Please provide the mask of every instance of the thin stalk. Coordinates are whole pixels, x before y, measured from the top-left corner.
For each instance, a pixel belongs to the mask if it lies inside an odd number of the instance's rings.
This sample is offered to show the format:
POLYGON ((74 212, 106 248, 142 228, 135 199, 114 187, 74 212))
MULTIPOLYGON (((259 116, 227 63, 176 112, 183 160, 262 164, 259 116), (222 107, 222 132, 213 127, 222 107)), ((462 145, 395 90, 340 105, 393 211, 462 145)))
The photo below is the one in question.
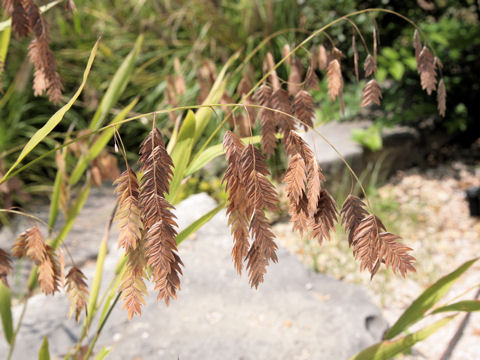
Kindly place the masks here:
POLYGON ((98 328, 92 341, 89 346, 88 350, 85 356, 85 359, 88 359, 91 354, 96 343, 104 326, 110 315, 117 303, 120 297, 122 292, 120 291, 117 295, 114 301, 110 307, 103 321, 100 323, 98 328))
POLYGON ((10 360, 13 354, 14 346, 15 348, 16 337, 20 329, 24 316, 26 312, 28 302, 28 298, 25 298, 21 313, 16 325, 13 336, 12 341, 10 345, 9 350, 7 357, 7 360, 10 360))

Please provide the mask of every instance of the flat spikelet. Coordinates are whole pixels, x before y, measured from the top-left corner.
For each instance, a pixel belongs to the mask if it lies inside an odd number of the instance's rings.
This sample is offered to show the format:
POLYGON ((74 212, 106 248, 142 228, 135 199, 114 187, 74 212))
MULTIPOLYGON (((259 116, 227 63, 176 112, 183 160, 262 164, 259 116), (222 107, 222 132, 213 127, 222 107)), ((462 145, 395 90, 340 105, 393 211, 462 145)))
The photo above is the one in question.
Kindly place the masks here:
POLYGON ((300 91, 302 79, 302 65, 300 60, 298 59, 294 59, 293 62, 288 79, 288 91, 289 95, 294 96, 300 91))
POLYGON ((313 121, 315 117, 315 113, 314 102, 312 96, 308 92, 304 90, 299 90, 295 96, 293 105, 295 117, 297 117, 301 122, 306 131, 314 126, 313 121))
POLYGON ((356 37, 354 33, 352 36, 352 47, 354 58, 354 66, 355 76, 358 83, 359 80, 359 59, 358 50, 356 44, 356 37))
POLYGON ((258 103, 259 105, 263 106, 267 106, 271 101, 271 99, 273 92, 272 88, 265 84, 264 84, 259 87, 259 88, 255 93, 255 99, 258 103))
POLYGON ((299 153, 304 160, 306 164, 309 164, 312 160, 314 158, 313 153, 305 141, 294 131, 290 131, 284 138, 285 150, 287 154, 292 157, 299 153))
POLYGON ((243 261, 247 255, 250 244, 249 241, 249 223, 252 213, 251 209, 245 200, 247 196, 245 185, 243 183, 240 162, 241 155, 245 147, 241 141, 234 133, 227 131, 224 136, 223 145, 226 155, 228 165, 223 180, 225 182, 228 193, 228 204, 227 209, 228 221, 234 241, 234 245, 232 251, 232 258, 237 272, 241 274, 243 266, 243 261))
POLYGON ((372 103, 379 105, 381 104, 380 100, 382 97, 381 90, 379 85, 375 79, 372 79, 366 84, 363 90, 361 106, 363 107, 367 106, 372 103))
POLYGON ((368 216, 368 213, 365 209, 365 205, 363 201, 359 198, 353 194, 349 194, 342 206, 340 214, 342 218, 342 225, 344 225, 348 236, 349 246, 351 246, 353 242, 353 238, 355 230, 364 217, 368 216))
POLYGON ((284 114, 277 112, 275 114, 277 124, 280 129, 287 133, 291 130, 295 130, 295 124, 294 120, 287 115, 292 115, 292 110, 288 93, 286 90, 280 88, 273 93, 271 102, 272 108, 280 111, 286 114, 284 114))
POLYGON ((365 61, 364 66, 365 77, 368 77, 372 75, 376 72, 377 68, 377 66, 375 61, 373 57, 369 54, 368 54, 365 61))
POLYGON ((317 75, 315 71, 314 58, 316 58, 312 56, 311 65, 308 67, 305 79, 305 90, 319 89, 319 80, 317 75))
POLYGON ((180 279, 182 262, 179 257, 175 239, 177 235, 175 217, 172 212, 173 206, 164 198, 169 191, 169 183, 173 174, 173 163, 165 148, 161 135, 155 127, 141 144, 139 160, 143 174, 141 181, 140 199, 142 220, 145 231, 145 257, 147 261, 147 265, 151 267, 155 284, 155 290, 158 290, 158 300, 162 299, 168 305, 171 298, 176 298, 176 293, 180 288, 180 279))
POLYGON ((305 191, 306 187, 306 168, 305 163, 301 155, 297 153, 290 159, 289 164, 284 177, 283 181, 286 185, 286 189, 287 195, 291 203, 297 205, 302 197, 305 191))
POLYGON ((28 36, 31 30, 30 28, 30 24, 28 16, 26 10, 24 6, 24 1, 20 0, 12 0, 10 4, 4 4, 4 9, 10 8, 12 17, 12 29, 15 34, 20 38, 28 36))
POLYGON ((247 189, 247 199, 252 208, 260 210, 264 208, 267 210, 274 211, 278 210, 277 206, 278 200, 276 192, 273 186, 267 178, 270 174, 262 154, 252 143, 243 149, 240 159, 241 167, 242 180, 247 189))
POLYGON ((263 211, 259 209, 255 209, 251 220, 250 229, 254 240, 246 258, 247 260, 247 267, 251 286, 257 288, 264 281, 264 277, 269 261, 278 262, 278 259, 276 254, 277 246, 274 241, 274 235, 263 211))
POLYGON ((321 191, 321 183, 324 179, 320 166, 317 163, 311 150, 301 137, 292 130, 285 139, 285 150, 291 159, 284 180, 287 185, 286 190, 289 201, 289 212, 293 226, 293 230, 298 232, 302 235, 309 230, 314 215, 317 211, 317 207, 321 191))
POLYGON ((11 261, 10 257, 8 253, 2 249, 0 249, 0 280, 4 285, 8 287, 8 285, 7 276, 11 274, 12 272, 12 268, 11 261))
POLYGON ((314 158, 312 157, 310 161, 307 164, 307 189, 306 193, 308 201, 308 213, 311 218, 316 211, 318 202, 320 196, 321 188, 321 183, 326 180, 323 175, 322 170, 320 166, 314 158))
POLYGON ((274 235, 264 213, 264 209, 273 211, 277 210, 277 205, 278 200, 276 192, 273 186, 268 179, 269 172, 263 156, 260 152, 254 145, 250 144, 243 149, 240 159, 242 181, 247 190, 247 198, 248 207, 253 209, 253 213, 249 229, 253 239, 252 244, 246 258, 248 271, 250 280, 250 286, 257 288, 262 281, 267 267, 270 261, 277 262, 276 251, 277 247, 274 241, 274 235))
POLYGON ((338 212, 336 203, 332 196, 328 192, 327 190, 323 189, 320 193, 316 211, 313 216, 310 222, 310 226, 312 227, 312 237, 317 239, 321 245, 324 239, 330 240, 330 235, 331 231, 335 229, 335 224, 337 221, 338 212))
POLYGON ((445 117, 446 109, 446 90, 443 78, 439 81, 437 89, 437 107, 439 114, 441 117, 445 117))
POLYGON ((436 89, 437 81, 436 76, 435 63, 433 55, 429 49, 424 46, 419 55, 417 64, 420 75, 422 89, 426 90, 427 94, 430 95, 436 89))
POLYGON ((45 251, 46 255, 44 260, 38 265, 38 279, 40 286, 41 290, 47 295, 52 294, 59 290, 61 274, 58 258, 53 248, 45 244, 45 251))
POLYGON ((318 69, 322 71, 326 69, 328 65, 328 54, 326 49, 321 43, 318 47, 318 59, 317 63, 318 65, 318 69))
POLYGON ((420 39, 418 30, 416 29, 414 33, 413 42, 414 47, 415 51, 415 56, 418 64, 419 60, 419 57, 422 50, 422 45, 420 39))
POLYGON ((122 294, 121 296, 124 302, 123 307, 122 308, 127 310, 128 318, 132 319, 135 314, 141 315, 141 308, 145 303, 144 295, 148 293, 146 287, 144 280, 146 276, 145 271, 145 266, 146 264, 142 247, 138 246, 135 250, 131 250, 129 253, 126 270, 123 275, 120 287, 122 294))
POLYGON ((78 322, 80 317, 81 312, 84 310, 86 311, 86 307, 89 293, 85 275, 83 273, 80 269, 76 267, 72 267, 66 276, 66 291, 71 304, 68 316, 71 317, 75 312, 75 321, 78 322))
POLYGON ((391 268, 394 273, 400 273, 404 278, 408 271, 415 272, 416 270, 413 264, 415 262, 415 258, 407 253, 412 250, 412 249, 397 241, 402 238, 394 234, 387 232, 380 233, 381 242, 381 246, 379 258, 384 262, 386 267, 391 268))
POLYGON ((269 77, 270 83, 271 84, 274 91, 275 91, 281 88, 280 81, 278 76, 276 70, 274 70, 275 62, 273 56, 270 52, 268 52, 264 60, 263 65, 263 69, 264 73, 270 73, 269 77))
POLYGON ((289 213, 291 215, 292 229, 297 232, 302 236, 309 230, 310 221, 311 217, 308 210, 308 200, 304 191, 302 196, 297 204, 290 202, 289 213))
POLYGON ((353 250, 355 258, 361 260, 360 270, 362 271, 366 269, 370 272, 372 277, 373 277, 378 269, 380 260, 379 258, 381 242, 379 235, 382 230, 387 230, 378 217, 372 214, 362 219, 355 229, 352 242, 353 250))
POLYGON ((334 59, 329 63, 328 67, 326 77, 327 75, 328 88, 328 92, 331 101, 335 100, 341 93, 343 88, 343 80, 340 63, 338 59, 334 59))
POLYGON ((116 221, 120 230, 119 241, 119 247, 124 248, 126 252, 135 249, 141 238, 142 234, 143 226, 141 218, 139 203, 139 197, 140 191, 139 186, 135 172, 129 168, 113 183, 116 187, 115 191, 118 195, 118 207, 115 218, 116 221))
POLYGON ((36 4, 30 1, 28 9, 30 24, 35 37, 29 46, 29 55, 31 63, 34 65, 34 95, 39 95, 46 91, 50 101, 57 103, 61 102, 63 86, 59 75, 57 71, 57 67, 55 57, 49 46, 49 30, 44 18, 42 16, 40 10, 36 4))
POLYGON ((262 134, 261 144, 262 150, 268 158, 275 153, 276 146, 277 142, 276 133, 277 123, 274 112, 266 109, 261 109, 259 113, 261 130, 262 134))
MULTIPOLYGON (((262 146, 262 150, 266 155, 268 157, 272 155, 275 151, 276 145, 276 134, 277 122, 275 113, 273 111, 266 109, 261 109, 258 115, 260 119, 260 124, 262 132, 262 137, 261 142, 262 146)), ((255 95, 256 100, 260 106, 264 106, 272 109, 272 89, 266 85, 262 85, 257 91, 255 95)))
POLYGON ((15 241, 12 250, 13 255, 18 258, 29 258, 38 268, 38 280, 42 291, 46 294, 52 294, 58 290, 60 281, 61 273, 57 256, 53 248, 47 245, 39 229, 36 225, 26 231, 20 234, 15 241))

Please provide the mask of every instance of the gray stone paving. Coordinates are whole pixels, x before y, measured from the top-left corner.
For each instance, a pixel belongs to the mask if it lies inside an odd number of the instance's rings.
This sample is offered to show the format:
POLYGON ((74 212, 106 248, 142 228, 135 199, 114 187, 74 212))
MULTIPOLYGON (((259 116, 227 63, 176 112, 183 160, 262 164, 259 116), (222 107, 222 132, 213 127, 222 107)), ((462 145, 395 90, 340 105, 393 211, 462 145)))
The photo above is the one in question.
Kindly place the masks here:
MULTIPOLYGON (((337 281, 325 275, 317 274, 306 268, 291 254, 279 248, 279 263, 269 267, 264 284, 257 290, 249 289, 247 276, 238 277, 234 269, 230 255, 232 245, 224 210, 179 247, 185 266, 179 298, 168 308, 156 301, 152 285, 142 317, 127 321, 125 312, 117 305, 102 334, 97 347, 112 346, 111 359, 313 359, 338 360, 347 359, 359 350, 379 340, 387 325, 363 289, 355 285, 337 281)), ((80 332, 80 326, 66 319, 69 304, 62 293, 54 297, 36 296, 31 298, 13 359, 36 359, 44 334, 49 337, 51 353, 58 357, 74 344, 80 332)), ((112 188, 104 187, 92 191, 66 242, 77 263, 82 265, 90 282, 93 276, 96 253, 115 203, 112 188)), ((354 123, 332 123, 317 128, 332 143, 357 171, 372 155, 350 139, 354 127, 368 127, 370 122, 354 123)), ((197 194, 179 204, 176 211, 181 229, 217 205, 206 194, 197 194)), ((302 135, 312 147, 325 172, 330 175, 342 173, 344 165, 330 146, 317 136, 310 132, 302 135)), ((401 129, 385 131, 384 142, 387 149, 394 154, 394 162, 398 165, 406 147, 419 141, 417 134, 401 129)), ((113 230, 109 238, 109 254, 106 260, 104 286, 111 278, 120 253, 117 247, 117 231, 113 230)), ((29 226, 28 221, 17 217, 13 231, 4 227, 0 232, 0 247, 9 248, 15 236, 29 226)), ((34 207, 35 214, 46 220, 48 216, 48 206, 34 207)), ((22 288, 24 276, 18 276, 13 285, 14 290, 22 288)), ((6 352, 6 344, 0 340, 0 359, 6 352)), ((19 317, 20 307, 14 307, 14 317, 19 317)), ((26 267, 21 274, 29 274, 26 267)))
MULTIPOLYGON (((226 214, 222 211, 192 237, 181 244, 180 253, 185 266, 179 299, 168 307, 156 301, 152 286, 142 317, 129 321, 119 305, 115 309, 101 336, 97 349, 104 345, 113 347, 109 359, 333 359, 347 359, 354 353, 379 339, 386 326, 377 307, 373 305, 363 289, 355 285, 340 282, 307 269, 292 255, 279 249, 279 263, 269 267, 265 282, 257 291, 249 288, 246 276, 239 277, 235 272, 230 256, 232 241, 227 229, 226 214)), ((43 336, 49 336, 51 353, 58 357, 79 337, 80 327, 67 318, 68 304, 64 294, 53 297, 35 296, 30 301, 13 359, 36 359, 43 336)), ((103 231, 102 215, 107 220, 114 202, 113 196, 104 190, 103 203, 95 207, 98 211, 88 207, 89 215, 82 212, 83 224, 83 239, 100 236, 103 231), (93 212, 95 222, 89 219, 93 212)), ((176 213, 182 228, 215 206, 215 202, 205 194, 197 194, 178 205, 176 213)), ((116 248, 115 233, 112 233, 110 251, 106 261, 105 284, 111 278, 119 252, 116 248)), ((93 264, 86 264, 85 271, 90 281, 94 270, 93 264)), ((6 352, 6 344, 0 341, 0 355, 6 352)), ((16 306, 13 317, 18 317, 20 309, 16 306)), ((98 199, 89 201, 98 204, 98 199)))

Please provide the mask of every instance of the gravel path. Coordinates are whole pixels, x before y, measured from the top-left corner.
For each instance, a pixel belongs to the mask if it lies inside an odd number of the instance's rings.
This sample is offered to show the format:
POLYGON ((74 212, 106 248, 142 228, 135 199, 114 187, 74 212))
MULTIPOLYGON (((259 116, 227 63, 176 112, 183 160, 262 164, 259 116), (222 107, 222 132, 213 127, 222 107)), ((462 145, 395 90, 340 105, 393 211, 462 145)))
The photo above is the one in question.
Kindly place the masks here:
MULTIPOLYGON (((480 167, 469 166, 456 162, 425 171, 414 169, 404 172, 399 172, 391 182, 379 189, 377 201, 382 205, 381 216, 389 228, 402 236, 404 242, 414 249, 414 255, 417 259, 417 273, 409 275, 404 279, 397 277, 386 271, 380 271, 371 282, 368 274, 359 272, 359 264, 354 261, 342 231, 331 242, 320 247, 315 243, 299 241, 298 236, 291 233, 290 224, 279 224, 275 226, 281 244, 299 256, 301 261, 339 279, 363 284, 380 307, 388 322, 392 325, 410 303, 429 285, 443 275, 454 270, 458 266, 480 254, 480 219, 470 217, 465 195, 465 191, 469 186, 480 186, 480 167)), ((412 354, 399 357, 405 359, 438 359, 445 349, 463 316, 463 314, 428 339, 416 346, 412 354)), ((462 338, 455 350, 451 360, 474 360, 480 358, 480 314, 476 313, 472 315, 462 338)), ((480 283, 480 262, 477 262, 461 279, 443 299, 448 300, 460 294, 469 288, 480 283)), ((473 298, 474 289, 465 295, 464 299, 473 298)), ((427 321, 419 324, 420 328, 436 319, 432 317, 427 321)))

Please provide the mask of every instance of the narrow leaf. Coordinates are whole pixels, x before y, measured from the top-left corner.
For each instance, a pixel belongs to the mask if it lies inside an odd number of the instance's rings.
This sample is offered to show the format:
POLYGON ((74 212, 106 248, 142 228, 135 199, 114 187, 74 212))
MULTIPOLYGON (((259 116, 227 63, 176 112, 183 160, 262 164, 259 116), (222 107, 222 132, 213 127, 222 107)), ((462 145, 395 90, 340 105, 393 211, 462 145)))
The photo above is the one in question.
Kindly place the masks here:
MULTIPOLYGON (((110 127, 102 132, 100 136, 96 140, 90 147, 88 153, 80 158, 77 163, 70 177, 69 181, 69 185, 72 186, 78 182, 85 171, 89 163, 98 156, 108 143, 112 137, 114 133, 114 127, 110 127)), ((110 123, 110 125, 120 122, 125 119, 128 114, 138 102, 139 98, 135 98, 132 102, 125 107, 120 113, 118 113, 110 123)))
POLYGON ((139 35, 133 48, 124 60, 114 75, 110 84, 105 94, 102 99, 98 108, 90 124, 89 129, 94 130, 100 128, 105 118, 111 109, 115 104, 125 89, 129 81, 143 41, 143 35, 139 35))
POLYGON ((196 231, 214 217, 220 210, 224 208, 225 204, 223 203, 222 203, 212 210, 205 214, 201 217, 192 223, 186 228, 179 233, 176 238, 177 244, 179 244, 189 236, 196 231))
POLYGON ((50 202, 49 223, 48 222, 49 228, 50 229, 52 229, 56 221, 59 211, 60 201, 60 197, 62 181, 63 175, 59 168, 57 171, 56 178, 55 178, 53 190, 50 202))
POLYGON ((174 147, 171 155, 174 166, 174 172, 170 187, 170 193, 166 198, 170 203, 175 203, 179 195, 179 189, 191 156, 194 138, 196 131, 196 115, 191 111, 189 111, 180 129, 177 142, 174 147))
POLYGON ((84 71, 82 83, 72 98, 46 122, 47 123, 34 134, 22 150, 19 156, 15 162, 10 168, 1 180, 0 184, 7 180, 8 176, 21 161, 60 123, 66 113, 72 106, 81 93, 86 82, 96 54, 99 42, 98 39, 91 52, 85 71, 84 71))
POLYGON ((392 339, 413 324, 422 319, 426 311, 438 302, 448 291, 459 277, 473 265, 478 259, 478 257, 465 263, 454 271, 443 277, 424 291, 407 309, 390 329, 386 333, 384 337, 386 339, 392 339))
POLYGON ((90 187, 89 183, 88 185, 84 187, 74 202, 69 208, 67 213, 67 217, 65 223, 60 232, 50 245, 55 249, 56 249, 60 246, 64 239, 71 229, 74 223, 76 218, 80 212, 88 197, 90 187))
POLYGON ((11 344, 13 337, 14 332, 13 331, 13 323, 11 309, 11 296, 10 289, 4 284, 0 280, 0 314, 2 322, 3 332, 6 340, 8 344, 11 344))
POLYGON ((443 312, 454 311, 465 311, 467 312, 480 311, 480 301, 478 300, 464 300, 466 301, 462 301, 444 306, 436 309, 431 314, 435 314, 443 312))
POLYGON ((41 360, 50 360, 50 357, 49 344, 47 336, 45 336, 42 343, 39 353, 38 359, 41 360))
POLYGON ((102 360, 106 358, 108 354, 113 350, 111 349, 113 348, 104 346, 98 353, 96 357, 95 356, 95 360, 102 360))
POLYGON ((417 342, 424 340, 434 333, 453 319, 455 316, 450 316, 442 319, 429 326, 428 326, 423 329, 394 341, 384 341, 369 347, 351 358, 349 360, 388 360, 397 355, 412 348, 417 342))

